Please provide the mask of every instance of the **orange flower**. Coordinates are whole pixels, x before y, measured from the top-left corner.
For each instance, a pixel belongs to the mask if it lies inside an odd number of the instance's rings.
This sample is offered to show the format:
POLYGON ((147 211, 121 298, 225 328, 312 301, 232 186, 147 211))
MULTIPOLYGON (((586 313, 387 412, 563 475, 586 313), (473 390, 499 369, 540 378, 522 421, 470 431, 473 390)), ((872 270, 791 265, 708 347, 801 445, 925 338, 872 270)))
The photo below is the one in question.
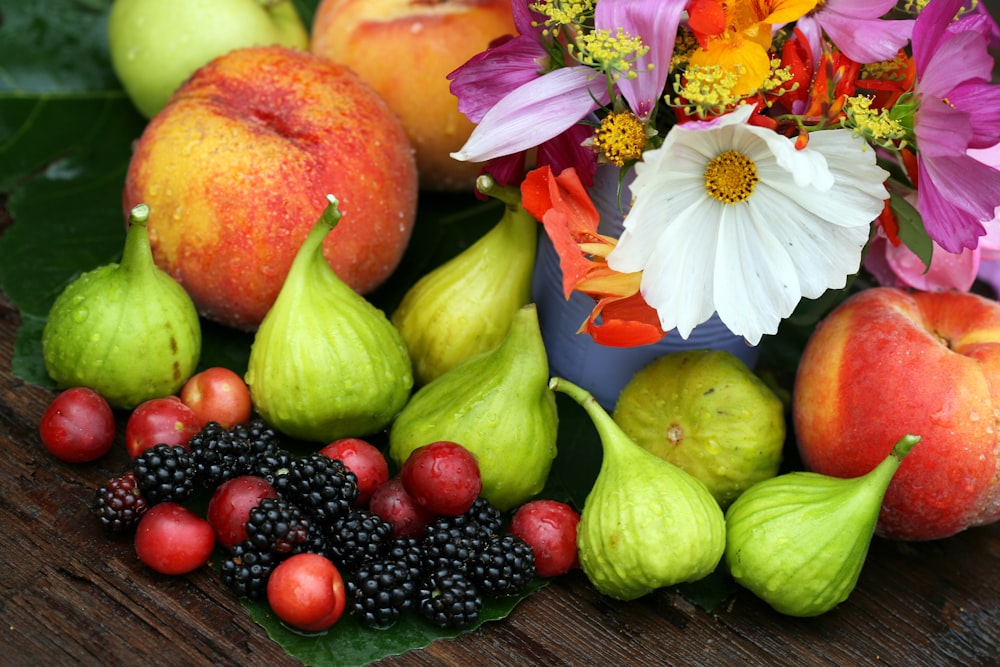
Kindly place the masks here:
POLYGON ((619 273, 607 267, 606 256, 616 246, 617 240, 598 233, 599 215, 574 168, 566 169, 557 176, 546 166, 528 172, 521 186, 522 202, 525 209, 541 222, 560 259, 564 295, 568 298, 574 290, 590 295, 598 303, 577 333, 588 333, 599 345, 629 347, 657 342, 665 335, 656 313, 639 294, 641 273, 619 273))
POLYGON ((736 76, 738 81, 731 93, 738 96, 748 95, 760 88, 770 73, 770 54, 773 25, 793 22, 815 8, 818 0, 697 0, 689 6, 690 25, 700 45, 691 55, 690 64, 704 67, 718 67, 736 76))

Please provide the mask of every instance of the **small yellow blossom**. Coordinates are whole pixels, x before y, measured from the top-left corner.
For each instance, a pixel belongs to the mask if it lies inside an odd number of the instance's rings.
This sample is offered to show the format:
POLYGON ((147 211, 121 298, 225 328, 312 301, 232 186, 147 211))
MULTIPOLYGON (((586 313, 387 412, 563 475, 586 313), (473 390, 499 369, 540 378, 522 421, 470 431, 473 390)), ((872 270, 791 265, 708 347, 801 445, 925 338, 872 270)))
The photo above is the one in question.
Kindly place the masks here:
POLYGON ((648 51, 648 47, 643 45, 640 38, 627 34, 620 26, 614 34, 608 30, 597 30, 581 33, 568 49, 581 64, 590 66, 615 78, 622 76, 629 78, 635 78, 634 62, 648 51))
POLYGON ((681 108, 686 115, 704 118, 708 116, 721 114, 741 98, 733 92, 740 78, 741 70, 739 66, 732 70, 718 66, 708 66, 690 65, 683 75, 676 75, 673 87, 677 95, 672 104, 681 108))
POLYGON ((844 109, 846 116, 845 125, 854 129, 855 135, 861 136, 874 144, 886 146, 892 145, 898 148, 905 147, 907 134, 906 128, 896 119, 892 118, 886 109, 871 109, 872 98, 864 95, 857 95, 846 99, 844 109))
POLYGON ((600 127, 595 130, 592 145, 593 149, 608 162, 620 167, 629 162, 639 160, 642 156, 647 137, 643 123, 635 114, 627 111, 609 113, 601 122, 600 127))

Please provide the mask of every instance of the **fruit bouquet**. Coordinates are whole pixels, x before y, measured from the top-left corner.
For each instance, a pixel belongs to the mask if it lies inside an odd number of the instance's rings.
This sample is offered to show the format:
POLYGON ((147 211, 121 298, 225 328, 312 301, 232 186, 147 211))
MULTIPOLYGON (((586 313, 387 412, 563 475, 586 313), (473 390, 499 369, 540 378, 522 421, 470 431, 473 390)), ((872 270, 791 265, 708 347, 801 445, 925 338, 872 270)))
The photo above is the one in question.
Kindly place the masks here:
MULTIPOLYGON (((481 43, 424 84, 354 59, 371 53, 342 28, 365 14, 350 1, 233 3, 228 19, 240 29, 174 53, 171 40, 157 40, 159 23, 199 16, 211 3, 106 2, 106 13, 46 17, 55 34, 100 36, 70 67, 65 51, 45 53, 68 73, 57 96, 43 89, 46 68, 17 62, 0 120, 19 131, 1 150, 0 287, 21 313, 13 376, 59 391, 39 427, 41 444, 60 461, 87 464, 110 455, 124 465, 95 487, 92 527, 135 536, 136 563, 163 575, 212 567, 267 633, 303 663, 361 665, 502 618, 549 579, 576 569, 603 595, 627 601, 673 586, 709 610, 742 585, 785 615, 821 615, 844 601, 854 588, 873 535, 924 541, 997 520, 996 436, 989 422, 1000 337, 1000 304, 971 293, 977 276, 987 281, 1000 188, 999 106, 987 49, 997 45, 989 14, 959 0, 896 7, 894 2, 487 2, 468 33, 454 30, 457 3, 420 3, 445 33, 485 35, 481 43), (766 353, 758 373, 730 354, 706 349, 666 355, 636 373, 612 411, 585 388, 551 373, 531 286, 540 229, 559 253, 563 290, 594 297, 581 332, 606 347, 637 348, 677 331, 684 336, 716 312, 727 327, 766 353), (621 236, 601 233, 596 205, 597 169, 616 169, 614 201, 625 219, 621 236), (884 416, 871 397, 898 392, 901 377, 913 406, 884 416), (439 85, 458 106, 414 101, 439 85), (782 459, 798 443, 804 465, 782 459)), ((19 8, 4 16, 9 29, 32 22, 31 9, 19 8)), ((45 49, 13 29, 11 38, 24 53, 45 49)))
POLYGON ((773 2, 666 1, 532 2, 514 0, 518 35, 495 44, 449 76, 461 109, 478 125, 455 158, 486 163, 485 170, 502 182, 521 183, 526 206, 544 225, 560 255, 565 288, 591 294, 597 304, 582 328, 607 345, 642 345, 676 329, 684 337, 716 312, 729 329, 755 345, 792 313, 802 298, 817 299, 829 290, 843 288, 862 266, 879 282, 925 289, 970 289, 981 260, 996 256, 995 210, 1000 201, 997 143, 999 90, 990 82, 994 64, 987 47, 997 39, 997 27, 979 4, 939 0, 927 3, 773 2), (634 180, 620 186, 619 200, 626 217, 620 239, 599 235, 586 191, 599 163, 619 166, 622 180, 634 169, 634 180))

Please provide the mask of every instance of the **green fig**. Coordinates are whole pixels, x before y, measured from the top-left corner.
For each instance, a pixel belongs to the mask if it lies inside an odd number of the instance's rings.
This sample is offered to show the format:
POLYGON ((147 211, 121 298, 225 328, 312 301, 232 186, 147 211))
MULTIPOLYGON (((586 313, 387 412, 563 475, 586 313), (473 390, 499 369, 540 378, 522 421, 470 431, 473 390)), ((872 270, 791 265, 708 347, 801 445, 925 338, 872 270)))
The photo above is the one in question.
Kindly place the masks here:
POLYGON ((589 392, 562 378, 554 377, 550 382, 551 387, 568 395, 583 407, 597 428, 602 443, 603 457, 598 475, 585 501, 577 529, 577 544, 581 568, 597 590, 606 595, 623 600, 635 599, 659 588, 700 579, 713 572, 722 558, 725 546, 725 521, 721 508, 703 483, 685 471, 639 446, 620 428, 589 392))
POLYGON ((97 391, 115 408, 130 409, 147 400, 175 394, 196 368, 201 353, 201 329, 197 311, 187 292, 171 277, 154 264, 146 225, 150 210, 144 203, 131 209, 121 263, 106 264, 81 275, 64 289, 52 305, 42 336, 43 357, 47 372, 59 387, 84 386, 97 391))
POLYGON ((519 192, 513 188, 501 188, 487 175, 476 180, 479 191, 505 201, 506 206, 500 221, 480 239, 453 258, 425 275, 409 289, 391 318, 406 342, 414 367, 415 383, 423 385, 455 367, 468 358, 496 347, 506 334, 515 312, 530 301, 532 276, 537 244, 537 221, 521 207, 519 192))
POLYGON ((778 396, 740 359, 729 351, 702 349, 667 353, 638 371, 620 393, 612 417, 637 444, 683 469, 704 482, 723 509, 752 484, 778 475, 786 434, 784 405, 778 396))
POLYGON ((734 579, 782 614, 804 617, 820 615, 846 600, 855 587, 868 551, 886 489, 904 457, 921 438, 907 434, 895 444, 890 455, 871 471, 861 477, 844 479, 811 472, 791 472, 757 483, 736 499, 726 512, 727 538, 725 561, 734 579))
POLYGON ((534 304, 528 304, 518 310, 503 341, 493 350, 474 356, 418 390, 393 423, 389 436, 389 455, 400 467, 414 449, 435 441, 446 440, 460 443, 476 457, 482 477, 482 496, 503 511, 523 503, 543 489, 556 453, 558 419, 554 394, 548 389, 548 365, 534 304))
POLYGON ((392 420, 409 398, 413 381, 410 361, 402 338, 383 312, 357 293, 337 276, 323 256, 322 242, 342 217, 335 197, 327 195, 328 204, 299 249, 274 304, 262 320, 253 341, 245 377, 254 406, 264 420, 283 433, 302 440, 328 442, 343 437, 364 435, 380 431, 392 420))

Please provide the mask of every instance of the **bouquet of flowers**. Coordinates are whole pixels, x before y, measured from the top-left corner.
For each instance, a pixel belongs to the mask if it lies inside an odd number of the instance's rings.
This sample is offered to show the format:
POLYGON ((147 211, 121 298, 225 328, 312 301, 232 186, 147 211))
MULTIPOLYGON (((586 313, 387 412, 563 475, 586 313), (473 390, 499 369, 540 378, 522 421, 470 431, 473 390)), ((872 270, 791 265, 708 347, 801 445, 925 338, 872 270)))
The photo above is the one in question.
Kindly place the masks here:
POLYGON ((460 108, 477 126, 455 159, 484 163, 484 171, 503 184, 520 184, 524 206, 541 222, 558 252, 567 297, 574 289, 594 297, 596 307, 580 328, 604 345, 631 346, 655 342, 672 329, 684 337, 715 312, 730 330, 755 345, 793 312, 802 298, 818 298, 865 270, 878 282, 924 289, 970 289, 982 262, 1000 249, 997 215, 1000 196, 1000 89, 991 83, 994 64, 989 49, 1000 41, 997 24, 974 0, 792 0, 512 0, 518 35, 502 38, 448 76, 460 108), (626 217, 619 239, 597 233, 598 214, 588 195, 598 163, 616 165, 621 172, 618 200, 626 217))

